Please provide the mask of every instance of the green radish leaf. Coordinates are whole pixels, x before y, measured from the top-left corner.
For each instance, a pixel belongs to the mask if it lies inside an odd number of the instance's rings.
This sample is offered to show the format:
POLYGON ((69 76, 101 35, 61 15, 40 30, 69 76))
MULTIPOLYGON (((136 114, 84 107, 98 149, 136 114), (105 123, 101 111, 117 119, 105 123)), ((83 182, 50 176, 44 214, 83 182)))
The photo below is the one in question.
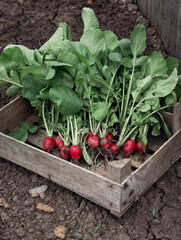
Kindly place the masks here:
POLYGON ((35 49, 34 51, 34 55, 35 61, 39 63, 39 64, 43 64, 43 55, 38 51, 40 50, 35 49))
POLYGON ((48 81, 48 85, 50 88, 59 86, 63 86, 63 85, 68 87, 73 88, 74 84, 73 78, 67 73, 63 71, 57 71, 54 77, 48 81))
POLYGON ((63 38, 64 42, 66 40, 72 41, 72 38, 70 26, 66 23, 62 22, 60 22, 58 26, 60 28, 63 30, 63 38))
POLYGON ((12 96, 19 92, 20 92, 21 88, 22 87, 17 86, 13 84, 13 85, 8 88, 6 92, 7 96, 12 96))
POLYGON ((104 65, 102 69, 102 72, 104 76, 106 79, 110 79, 111 77, 111 72, 110 68, 106 65, 104 65))
POLYGON ((121 62, 122 60, 122 56, 118 53, 110 53, 109 55, 109 59, 114 62, 121 62))
POLYGON ((56 66, 61 66, 59 67, 63 66, 61 67, 66 66, 70 66, 70 67, 73 65, 63 62, 56 61, 50 60, 45 60, 45 64, 49 67, 56 66))
POLYGON ((58 86, 60 87, 52 88, 51 88, 49 92, 50 100, 57 104, 62 115, 69 115, 74 114, 78 112, 82 109, 83 105, 83 103, 79 98, 75 92, 70 88, 66 86, 58 86))
POLYGON ((156 88, 154 90, 154 95, 158 97, 164 97, 171 93, 173 91, 176 86, 178 80, 177 69, 175 68, 172 73, 167 79, 159 80, 156 82, 156 88))
POLYGON ((44 100, 49 100, 49 88, 48 90, 47 86, 41 90, 39 94, 41 99, 44 100))
POLYGON ((84 141, 83 148, 83 152, 82 152, 84 159, 89 166, 92 166, 93 162, 93 161, 90 155, 87 151, 86 148, 85 143, 84 141))
POLYGON ((169 57, 166 59, 167 69, 167 74, 170 75, 176 67, 177 70, 178 69, 178 65, 179 65, 178 59, 177 59, 173 57, 169 57))
POLYGON ((15 47, 11 48, 8 48, 3 51, 0 55, 0 66, 4 66, 8 73, 11 70, 21 70, 27 67, 26 60, 22 52, 19 48, 20 47, 15 47))
POLYGON ((104 34, 105 33, 98 29, 89 29, 85 31, 84 31, 83 35, 80 40, 80 42, 86 45, 91 53, 94 54, 95 54, 101 51, 106 49, 106 44, 104 34))
POLYGON ((119 120, 116 114, 117 113, 113 113, 111 116, 110 120, 108 124, 109 127, 112 127, 115 123, 119 123, 119 120))
POLYGON ((123 59, 122 64, 124 66, 128 68, 132 68, 133 64, 132 66, 132 59, 131 59, 127 57, 123 59))
POLYGON ((29 132, 33 134, 34 133, 38 130, 38 126, 34 125, 33 124, 29 130, 29 132))
POLYGON ((39 52, 43 54, 47 52, 50 48, 53 52, 56 52, 58 48, 59 50, 61 47, 62 42, 64 39, 64 29, 62 27, 58 27, 57 29, 50 39, 44 44, 40 47, 39 52))
POLYGON ((141 57, 136 59, 136 66, 141 66, 150 58, 147 56, 143 56, 141 57))
POLYGON ((45 79, 48 80, 52 79, 55 75, 56 74, 56 70, 50 67, 48 70, 47 74, 45 79))
POLYGON ((165 100, 165 104, 169 106, 173 105, 177 100, 177 96, 175 92, 173 91, 168 95, 166 96, 165 100))
POLYGON ((157 77, 162 76, 166 73, 168 68, 167 67, 166 61, 163 56, 160 52, 152 52, 151 56, 148 60, 146 64, 146 67, 147 75, 151 75, 153 77, 157 77))
POLYGON ((22 128, 20 129, 19 129, 9 133, 8 135, 20 141, 25 142, 26 142, 26 141, 28 137, 28 131, 26 129, 22 128))
POLYGON ((5 50, 11 48, 19 48, 19 49, 22 53, 24 57, 26 64, 32 66, 39 65, 36 60, 34 54, 34 50, 28 48, 22 45, 9 45, 5 47, 5 50))
POLYGON ((106 116, 108 112, 109 108, 109 106, 107 102, 96 102, 98 103, 93 103, 93 114, 94 118, 98 121, 102 121, 106 116))
POLYGON ((114 89, 110 88, 110 87, 103 78, 95 76, 91 74, 88 74, 90 75, 86 75, 88 76, 88 80, 90 85, 98 87, 102 87, 105 86, 107 88, 111 89, 112 90, 114 89))
POLYGON ((84 25, 84 31, 88 30, 86 29, 91 29, 91 28, 95 29, 99 29, 99 23, 96 16, 95 15, 94 11, 92 9, 84 7, 82 10, 82 18, 84 25))
POLYGON ((143 146, 144 154, 146 152, 146 148, 145 148, 148 142, 147 139, 146 135, 142 135, 140 136, 139 137, 139 138, 141 142, 142 148, 143 146))
POLYGON ((159 136, 161 132, 160 133, 161 126, 159 122, 155 124, 153 125, 155 126, 153 126, 151 134, 154 136, 159 136))
POLYGON ((15 85, 19 87, 23 87, 22 86, 19 81, 19 77, 17 77, 17 74, 16 76, 15 71, 11 71, 10 74, 10 78, 8 75, 4 66, 1 66, 0 69, 0 87, 4 86, 6 84, 10 83, 15 85))
POLYGON ((118 46, 118 39, 116 35, 111 31, 107 30, 104 31, 104 36, 106 44, 106 48, 113 50, 118 46))
POLYGON ((133 55, 135 57, 142 54, 144 51, 146 47, 146 28, 145 26, 141 24, 137 24, 134 29, 132 33, 131 32, 130 41, 130 48, 133 55))
POLYGON ((162 115, 158 112, 157 113, 159 116, 161 120, 162 125, 165 133, 166 134, 168 139, 172 136, 172 135, 168 127, 168 126, 165 121, 162 115))
POLYGON ((181 96, 181 75, 179 75, 178 81, 176 87, 176 94, 179 96, 181 96))
POLYGON ((130 44, 130 39, 124 39, 120 40, 118 44, 121 50, 122 55, 125 57, 129 57, 131 53, 130 44))
POLYGON ((150 105, 146 103, 142 103, 137 109, 139 110, 137 111, 144 112, 148 112, 151 108, 151 106, 150 105))
POLYGON ((39 96, 40 91, 45 87, 46 84, 47 83, 39 79, 35 76, 33 74, 29 73, 30 74, 25 75, 22 80, 23 89, 22 90, 22 95, 25 99, 26 98, 31 101, 32 99, 33 101, 38 94, 39 96))
POLYGON ((45 79, 46 75, 46 71, 47 71, 45 67, 43 66, 32 66, 28 67, 22 70, 21 73, 21 79, 27 74, 31 73, 40 79, 43 79, 41 80, 45 79))
POLYGON ((19 126, 19 129, 24 129, 30 132, 30 133, 34 133, 38 130, 38 126, 34 125, 31 123, 27 123, 29 122, 25 123, 24 123, 19 126))

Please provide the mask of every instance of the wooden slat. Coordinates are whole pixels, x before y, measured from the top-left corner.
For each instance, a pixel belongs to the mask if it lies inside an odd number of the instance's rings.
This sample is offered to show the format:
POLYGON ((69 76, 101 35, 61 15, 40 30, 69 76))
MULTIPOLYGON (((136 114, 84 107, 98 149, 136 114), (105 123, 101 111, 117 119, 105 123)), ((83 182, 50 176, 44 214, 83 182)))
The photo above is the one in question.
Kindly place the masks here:
POLYGON ((159 27, 159 29, 162 39, 166 46, 168 46, 169 41, 170 29, 171 25, 170 27, 170 13, 171 1, 169 0, 162 0, 160 1, 161 7, 161 12, 160 10, 161 17, 161 21, 159 27))
MULTIPOLYGON (((170 50, 173 54, 177 55, 176 45, 176 41, 177 31, 181 31, 181 26, 178 26, 178 18, 179 10, 180 0, 170 0, 170 22, 169 35, 169 39, 168 46, 170 50)), ((180 52, 179 54, 181 54, 180 52)), ((181 39, 180 40, 181 42, 181 39)))
POLYGON ((144 15, 145 16, 147 16, 147 7, 148 1, 146 0, 137 0, 137 2, 139 9, 144 15))
POLYGON ((125 159, 117 160, 108 162, 107 167, 106 177, 118 183, 120 183, 125 179, 131 174, 131 158, 127 158, 125 159))
POLYGON ((153 154, 151 158, 147 161, 129 177, 121 184, 122 188, 122 198, 121 211, 120 215, 124 213, 130 206, 132 204, 149 188, 176 162, 181 156, 181 149, 180 144, 176 144, 181 142, 181 128, 177 133, 172 136, 155 154, 153 154))
POLYGON ((173 118, 173 113, 168 112, 164 111, 161 111, 161 113, 165 121, 168 126, 169 129, 172 133, 172 126, 173 128, 172 124, 173 118))
POLYGON ((151 24, 155 26, 159 35, 161 36, 162 40, 169 49, 171 51, 172 55, 176 57, 181 61, 181 43, 180 45, 181 39, 181 1, 179 0, 138 0, 136 1, 140 11, 142 12, 151 23, 151 24))
POLYGON ((173 130, 173 133, 176 133, 181 127, 181 105, 180 103, 176 103, 174 104, 173 117, 173 128, 172 126, 173 130))
POLYGON ((132 163, 132 167, 137 168, 141 167, 145 161, 147 161, 151 156, 151 155, 147 153, 142 155, 142 157, 140 153, 133 153, 135 154, 131 157, 132 163))
POLYGON ((10 137, 0 132, 0 156, 13 162, 44 177, 45 177, 58 184, 72 191, 77 193, 98 204, 110 210, 117 211, 119 212, 120 210, 121 193, 120 184, 98 175, 97 174, 82 168, 71 163, 56 157, 43 151, 24 143, 10 137))
POLYGON ((149 150, 151 150, 151 151, 155 152, 166 142, 166 138, 165 140, 162 136, 153 137, 155 136, 150 136, 149 139, 149 150))
POLYGON ((28 117, 33 113, 33 110, 28 102, 20 96, 2 108, 0 110, 0 131, 4 133, 7 133, 12 130, 20 124, 28 117))

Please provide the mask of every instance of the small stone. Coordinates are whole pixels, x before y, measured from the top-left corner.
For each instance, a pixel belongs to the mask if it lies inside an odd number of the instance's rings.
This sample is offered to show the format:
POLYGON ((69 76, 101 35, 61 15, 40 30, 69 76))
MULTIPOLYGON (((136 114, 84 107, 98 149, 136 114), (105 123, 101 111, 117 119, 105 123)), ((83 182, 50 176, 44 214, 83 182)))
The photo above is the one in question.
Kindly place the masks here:
POLYGON ((44 199, 45 195, 44 193, 40 193, 40 198, 43 199, 44 199))
POLYGON ((91 6, 92 4, 93 6, 93 1, 92 0, 88 0, 87 3, 87 4, 91 6))
POLYGON ((54 230, 54 232, 55 236, 61 239, 65 239, 65 236, 67 232, 67 228, 66 227, 61 225, 61 226, 56 227, 54 230))
POLYGON ((37 209, 45 212, 52 213, 55 211, 54 208, 53 208, 50 206, 42 203, 38 203, 36 206, 37 209))
POLYGON ((7 203, 5 203, 4 206, 5 209, 9 209, 10 207, 11 206, 7 203))
POLYGON ((48 186, 46 185, 41 185, 41 186, 30 189, 29 192, 33 198, 34 197, 41 196, 39 195, 43 193, 47 190, 48 186))
POLYGON ((0 198, 0 206, 3 207, 5 207, 3 206, 7 203, 6 202, 5 198, 0 198))
POLYGON ((129 12, 137 11, 137 6, 134 4, 129 4, 128 3, 127 8, 129 12))

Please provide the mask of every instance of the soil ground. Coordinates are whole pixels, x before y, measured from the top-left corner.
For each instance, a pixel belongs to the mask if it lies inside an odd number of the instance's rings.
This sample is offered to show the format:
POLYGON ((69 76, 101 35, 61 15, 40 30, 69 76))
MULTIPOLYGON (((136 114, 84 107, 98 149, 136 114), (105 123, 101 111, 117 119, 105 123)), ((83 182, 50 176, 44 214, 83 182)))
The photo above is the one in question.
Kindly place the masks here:
MULTIPOLYGON (((62 225, 66 227, 67 231, 65 239, 69 240, 76 239, 89 240, 93 239, 106 240, 131 240, 135 239, 140 240, 152 239, 159 240, 180 240, 181 232, 180 228, 181 222, 181 162, 180 160, 139 199, 120 219, 112 215, 105 209, 54 183, 12 163, 2 158, 0 160, 0 198, 4 198, 7 203, 6 207, 0 207, 0 240, 38 240, 57 239, 53 231, 55 227, 62 225), (43 199, 39 197, 33 198, 29 193, 29 189, 42 185, 46 184, 48 188, 43 199), (47 204, 56 210, 52 213, 46 213, 36 209, 36 204, 39 202, 47 204)), ((166 56, 170 56, 169 52, 162 42, 155 28, 151 26, 138 10, 136 5, 129 4, 133 1, 125 0, 105 0, 101 1, 97 0, 90 1, 82 0, 53 0, 49 1, 45 0, 4 0, 0 2, 0 45, 1 51, 7 44, 21 44, 33 49, 38 48, 46 41, 47 41, 57 28, 59 22, 63 21, 70 24, 73 36, 73 40, 79 40, 83 30, 83 25, 81 19, 81 11, 82 7, 91 7, 95 12, 99 20, 101 29, 108 29, 113 31, 120 39, 129 37, 132 30, 137 23, 144 23, 147 27, 147 53, 156 50, 161 51, 166 56)), ((5 95, 6 87, 0 88, 0 108, 13 99, 5 95)))

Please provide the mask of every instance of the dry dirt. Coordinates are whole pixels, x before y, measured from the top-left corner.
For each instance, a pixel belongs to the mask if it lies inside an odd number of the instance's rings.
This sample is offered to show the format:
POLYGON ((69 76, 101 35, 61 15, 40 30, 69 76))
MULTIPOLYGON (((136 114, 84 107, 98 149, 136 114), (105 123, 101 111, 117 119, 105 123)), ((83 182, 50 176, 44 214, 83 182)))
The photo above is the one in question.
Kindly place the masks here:
MULTIPOLYGON (((96 239, 103 240, 131 240, 135 239, 140 240, 152 239, 159 240, 180 240, 181 232, 180 228, 181 224, 181 162, 180 160, 135 203, 120 219, 112 215, 106 210, 70 191, 4 159, 0 158, 0 198, 2 202, 0 204, 0 240, 45 240, 49 239, 53 240, 57 239, 53 230, 60 225, 66 228, 65 240, 70 240, 76 239, 89 240, 96 239), (43 185, 44 184, 48 186, 47 191, 40 197, 32 198, 28 191, 32 188, 43 185), (54 209, 53 213, 48 212, 44 212, 36 208, 38 203, 42 203, 46 204, 54 209), (1 198, 4 198, 6 205, 4 204, 1 198)), ((1 50, 8 44, 19 44, 24 45, 30 48, 39 48, 45 41, 49 39, 57 27, 59 22, 63 21, 70 24, 74 41, 79 39, 83 31, 83 27, 80 16, 82 7, 89 7, 93 8, 100 22, 101 29, 107 29, 111 30, 120 38, 129 37, 130 33, 138 22, 147 25, 147 53, 156 50, 163 52, 165 56, 170 56, 169 52, 163 44, 156 30, 147 21, 138 10, 136 5, 129 5, 133 1, 110 0, 96 1, 77 0, 53 0, 49 1, 45 0, 4 0, 0 2, 0 46, 1 50)), ((6 87, 0 88, 0 108, 12 99, 5 95, 6 87)))

